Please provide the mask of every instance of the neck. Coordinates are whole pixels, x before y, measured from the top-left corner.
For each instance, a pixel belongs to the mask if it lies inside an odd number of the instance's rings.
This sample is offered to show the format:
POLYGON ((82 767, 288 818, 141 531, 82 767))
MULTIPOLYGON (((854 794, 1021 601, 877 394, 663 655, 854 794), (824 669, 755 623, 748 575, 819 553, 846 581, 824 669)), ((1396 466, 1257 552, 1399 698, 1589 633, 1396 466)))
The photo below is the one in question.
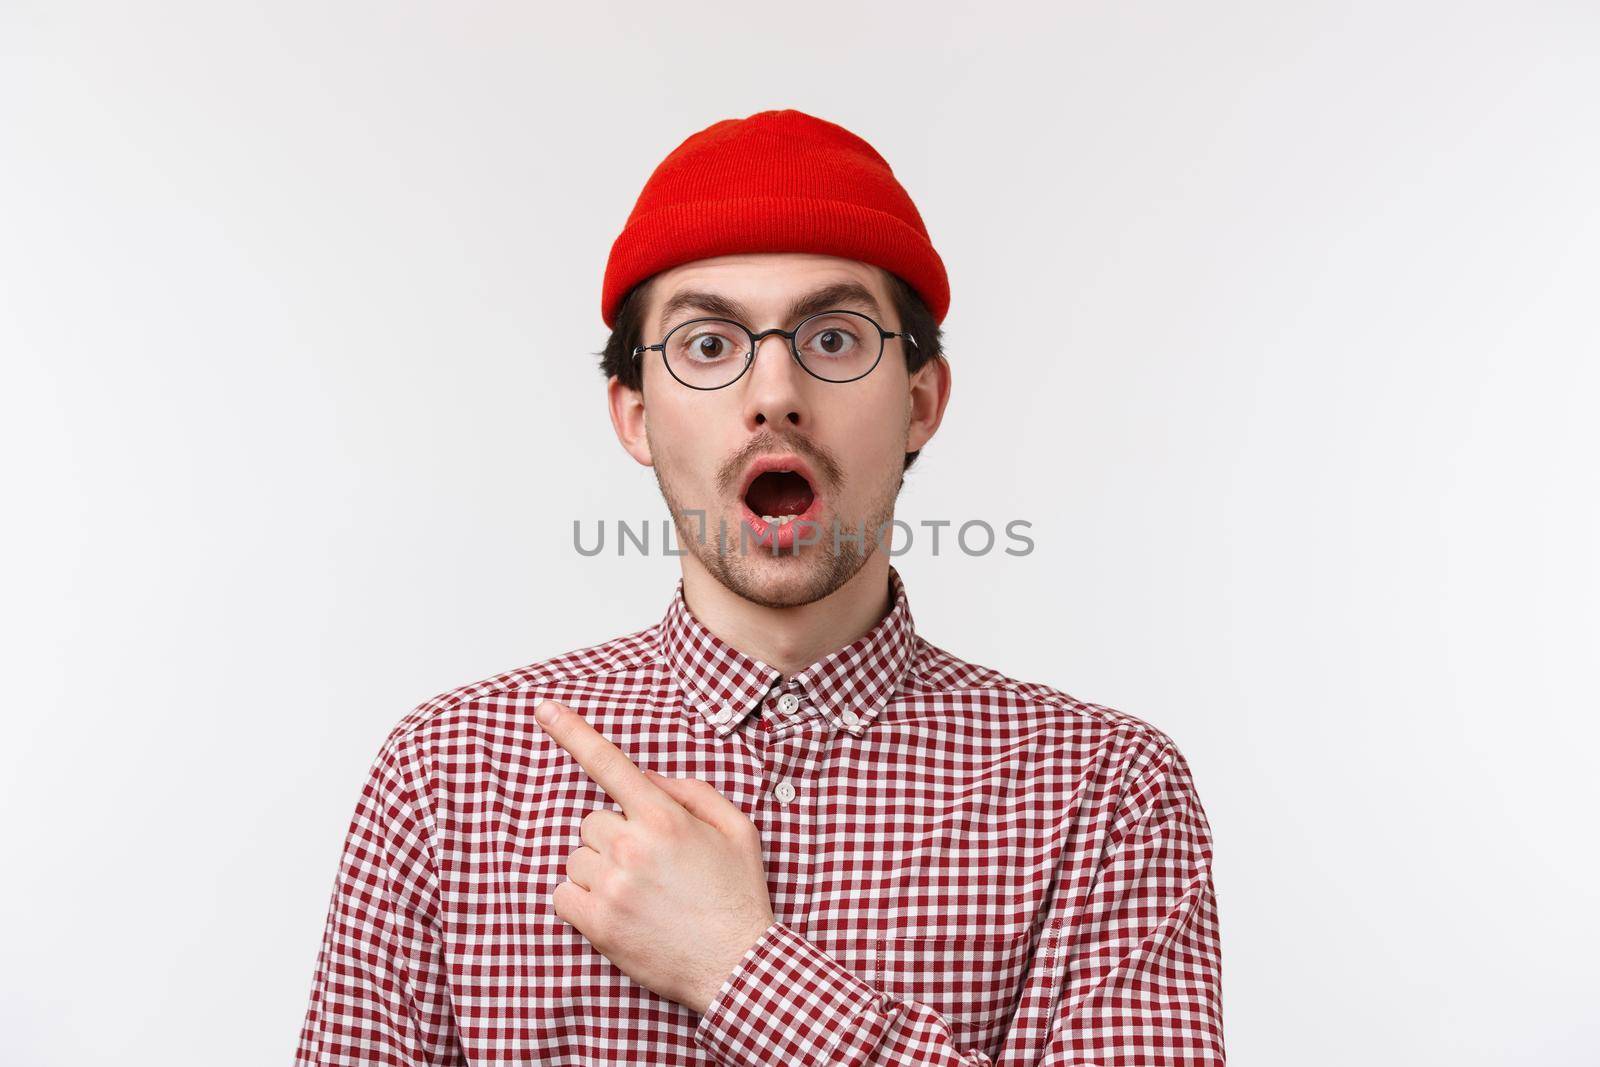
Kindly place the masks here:
POLYGON ((874 551, 856 575, 831 594, 812 603, 790 607, 772 608, 754 603, 732 592, 702 566, 692 553, 682 556, 685 605, 706 629, 741 652, 773 667, 787 678, 861 637, 875 626, 894 606, 888 598, 888 555, 874 551))

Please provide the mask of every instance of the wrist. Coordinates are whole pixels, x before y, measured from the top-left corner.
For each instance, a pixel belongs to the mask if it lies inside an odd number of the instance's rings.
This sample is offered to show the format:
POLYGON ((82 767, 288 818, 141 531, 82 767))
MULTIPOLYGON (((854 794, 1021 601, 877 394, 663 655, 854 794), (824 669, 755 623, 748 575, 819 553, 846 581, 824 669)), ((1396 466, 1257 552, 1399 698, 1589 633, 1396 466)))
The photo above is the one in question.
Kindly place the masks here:
POLYGON ((695 991, 686 1005, 699 1014, 704 1015, 741 963, 746 959, 772 926, 776 919, 769 918, 757 928, 753 926, 748 934, 737 942, 738 952, 730 952, 724 963, 719 965, 714 974, 708 978, 701 988, 695 991))

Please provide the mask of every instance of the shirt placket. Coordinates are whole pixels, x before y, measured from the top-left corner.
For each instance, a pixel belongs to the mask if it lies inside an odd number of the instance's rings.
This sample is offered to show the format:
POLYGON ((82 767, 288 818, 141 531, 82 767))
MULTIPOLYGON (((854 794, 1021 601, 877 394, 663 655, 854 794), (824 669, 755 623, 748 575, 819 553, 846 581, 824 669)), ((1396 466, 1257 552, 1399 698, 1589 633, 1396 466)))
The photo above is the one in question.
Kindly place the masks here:
POLYGON ((765 725, 761 767, 761 783, 751 816, 761 834, 769 883, 769 895, 776 918, 803 932, 810 911, 814 876, 819 770, 831 727, 799 683, 788 679, 774 685, 763 699, 759 711, 765 725))

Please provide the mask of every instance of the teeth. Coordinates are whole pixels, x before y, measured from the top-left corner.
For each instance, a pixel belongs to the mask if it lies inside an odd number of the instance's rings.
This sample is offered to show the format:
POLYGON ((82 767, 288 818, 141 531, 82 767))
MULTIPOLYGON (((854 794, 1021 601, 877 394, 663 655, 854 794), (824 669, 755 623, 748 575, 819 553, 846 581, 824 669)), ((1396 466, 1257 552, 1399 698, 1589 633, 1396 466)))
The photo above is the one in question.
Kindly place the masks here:
POLYGON ((798 516, 794 514, 789 514, 780 516, 762 515, 760 517, 769 524, 774 523, 778 525, 782 525, 791 521, 798 516))

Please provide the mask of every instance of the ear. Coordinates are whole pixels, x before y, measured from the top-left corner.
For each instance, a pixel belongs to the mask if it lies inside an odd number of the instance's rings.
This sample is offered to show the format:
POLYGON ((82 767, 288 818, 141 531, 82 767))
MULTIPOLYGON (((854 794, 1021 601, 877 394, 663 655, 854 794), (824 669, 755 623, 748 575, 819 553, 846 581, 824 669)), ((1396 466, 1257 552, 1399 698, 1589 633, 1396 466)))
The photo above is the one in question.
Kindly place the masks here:
POLYGON ((906 451, 919 451, 933 436, 941 422, 951 391, 951 374, 949 363, 942 356, 928 361, 910 377, 908 391, 909 416, 906 451))
POLYGON ((652 466, 653 460, 646 433, 646 415, 642 390, 633 389, 623 384, 618 376, 612 375, 608 381, 607 388, 608 407, 612 423, 619 441, 627 452, 641 465, 652 466))

